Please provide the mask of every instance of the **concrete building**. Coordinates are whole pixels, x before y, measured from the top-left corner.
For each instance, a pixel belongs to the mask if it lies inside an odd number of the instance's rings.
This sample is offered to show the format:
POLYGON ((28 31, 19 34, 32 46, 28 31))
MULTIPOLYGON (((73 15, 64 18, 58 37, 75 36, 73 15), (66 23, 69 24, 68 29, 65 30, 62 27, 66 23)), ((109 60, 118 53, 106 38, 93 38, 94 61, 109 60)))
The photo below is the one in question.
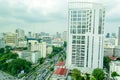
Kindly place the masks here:
POLYGON ((50 36, 42 36, 41 39, 42 37, 42 41, 47 43, 47 45, 52 45, 52 37, 50 36))
POLYGON ((116 57, 120 57, 120 46, 115 46, 114 56, 116 57))
POLYGON ((34 64, 35 63, 37 63, 38 59, 41 58, 41 52, 39 51, 19 51, 21 52, 17 52, 19 56, 19 58, 21 58, 31 62, 34 64))
POLYGON ((120 26, 118 29, 118 45, 120 45, 120 26))
POLYGON ((104 47, 104 56, 111 56, 120 57, 120 46, 117 46, 113 47, 104 47))
POLYGON ((56 33, 56 38, 61 38, 61 33, 57 32, 56 33))
POLYGON ((64 31, 62 34, 62 39, 63 41, 67 41, 67 31, 64 31))
POLYGON ((24 30, 17 28, 19 29, 15 29, 17 30, 15 31, 17 35, 19 40, 24 40, 25 36, 25 34, 24 30))
POLYGON ((17 34, 9 32, 10 33, 6 33, 5 37, 5 41, 7 46, 16 47, 18 44, 18 39, 17 34))
POLYGON ((4 39, 0 39, 0 48, 5 48, 5 40, 4 39))
POLYGON ((42 33, 41 31, 40 36, 49 36, 49 33, 43 32, 42 33))
MULTIPOLYGON (((120 61, 111 61, 110 64, 110 73, 109 74, 111 79, 112 77, 111 76, 112 72, 117 72, 120 76, 120 61)), ((119 75, 117 78, 116 76, 114 80, 120 80, 120 79, 119 75)))
POLYGON ((33 33, 33 38, 37 38, 38 40, 39 36, 39 33, 33 33))
POLYGON ((5 33, 0 33, 0 39, 5 39, 5 33))
POLYGON ((68 73, 66 68, 58 68, 53 74, 50 80, 67 80, 67 75, 68 73))
POLYGON ((117 40, 117 38, 111 37, 109 38, 104 38, 104 47, 114 47, 118 45, 117 40))
POLYGON ((36 40, 32 38, 28 40, 28 47, 30 51, 40 51, 41 52, 41 56, 44 57, 46 57, 46 42, 39 42, 37 38, 36 40))
POLYGON ((61 39, 63 38, 57 38, 55 37, 52 41, 52 45, 58 47, 62 47, 64 43, 65 42, 61 39))
POLYGON ((82 0, 70 0, 68 3, 68 40, 67 53, 67 57, 66 64, 69 69, 77 68, 81 70, 83 72, 91 72, 93 69, 98 68, 103 68, 103 64, 104 48, 104 26, 105 10, 104 6, 102 4, 90 2, 86 2, 82 0))
POLYGON ((65 62, 59 62, 55 65, 54 70, 54 71, 53 75, 52 75, 50 80, 67 80, 67 76, 68 72, 65 66, 65 62))
POLYGON ((59 62, 55 65, 54 70, 57 70, 59 68, 65 68, 65 62, 59 62))
POLYGON ((18 43, 18 47, 27 47, 27 41, 19 41, 18 43))
POLYGON ((62 47, 64 43, 63 41, 58 41, 60 42, 56 41, 52 41, 52 45, 58 47, 62 47))
POLYGON ((113 47, 105 47, 104 50, 104 56, 114 56, 115 52, 115 48, 113 47))
POLYGON ((32 32, 28 32, 28 36, 26 37, 31 38, 32 38, 32 32))
POLYGON ((52 46, 47 46, 46 50, 46 54, 51 54, 53 50, 52 46))

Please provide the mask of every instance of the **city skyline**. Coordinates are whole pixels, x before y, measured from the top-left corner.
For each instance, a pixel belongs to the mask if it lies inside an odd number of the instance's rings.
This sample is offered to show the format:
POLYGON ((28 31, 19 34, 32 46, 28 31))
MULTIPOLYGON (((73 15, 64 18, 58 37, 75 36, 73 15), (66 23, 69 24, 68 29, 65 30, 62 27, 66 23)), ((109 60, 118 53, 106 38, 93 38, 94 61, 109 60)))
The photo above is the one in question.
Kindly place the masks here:
MULTIPOLYGON (((7 0, 0 0, 0 18, 1 22, 0 23, 0 28, 1 26, 0 32, 6 32, 15 31, 16 28, 20 28, 23 29, 28 32, 28 31, 37 32, 44 32, 53 33, 51 34, 58 32, 62 32, 67 30, 67 0, 66 1, 62 0, 54 0, 51 2, 48 0, 29 0, 23 0, 25 1, 16 0, 18 1, 14 0, 11 1, 7 0), (51 30, 52 29, 54 30, 51 30)), ((119 0, 111 1, 113 0, 96 0, 97 2, 104 3, 106 8, 106 17, 105 32, 114 32, 118 31, 119 21, 120 17, 118 16, 120 15, 118 11, 119 11, 119 0)))

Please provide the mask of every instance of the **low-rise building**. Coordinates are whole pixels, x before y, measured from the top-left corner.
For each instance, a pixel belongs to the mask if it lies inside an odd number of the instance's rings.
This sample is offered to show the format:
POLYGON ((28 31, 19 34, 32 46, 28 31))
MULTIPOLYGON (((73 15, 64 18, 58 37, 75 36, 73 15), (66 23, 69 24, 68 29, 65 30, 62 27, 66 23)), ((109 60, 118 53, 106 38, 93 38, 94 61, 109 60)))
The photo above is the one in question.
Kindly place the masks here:
POLYGON ((109 37, 111 38, 105 38, 104 41, 104 46, 107 47, 113 46, 117 46, 117 38, 113 38, 109 37))
POLYGON ((28 42, 28 49, 31 51, 40 51, 41 53, 41 57, 44 57, 45 59, 46 55, 46 42, 41 42, 37 39, 29 39, 28 42))
POLYGON ((55 66, 54 70, 55 68, 55 70, 59 68, 65 68, 65 62, 58 62, 55 66))
POLYGON ((104 56, 113 56, 115 52, 115 48, 113 47, 104 47, 104 56))
POLYGON ((67 74, 68 74, 67 70, 65 66, 65 62, 59 62, 55 65, 54 69, 54 72, 51 78, 51 80, 66 80, 67 78, 67 74))
POLYGON ((52 46, 47 46, 46 50, 46 54, 51 54, 53 50, 52 46))
POLYGON ((120 57, 120 46, 116 46, 112 47, 104 47, 104 56, 111 56, 120 57))
POLYGON ((54 38, 52 41, 52 45, 58 47, 59 47, 63 46, 64 42, 62 39, 63 38, 54 38))
POLYGON ((115 51, 114 56, 119 57, 120 57, 120 46, 116 46, 115 49, 115 51))
POLYGON ((21 58, 31 62, 34 64, 35 63, 37 63, 38 59, 41 58, 41 54, 40 51, 20 51, 22 52, 17 52, 19 56, 19 58, 21 58))
POLYGON ((27 47, 27 41, 19 41, 18 43, 18 47, 27 47))
MULTIPOLYGON (((112 72, 115 72, 119 74, 120 76, 120 61, 111 61, 110 64, 110 73, 109 74, 111 79, 113 77, 111 76, 112 72)), ((116 77, 115 80, 120 80, 120 77, 116 77)))
POLYGON ((52 76, 50 80, 66 80, 67 79, 67 75, 68 73, 66 68, 59 68, 56 70, 55 71, 52 76))

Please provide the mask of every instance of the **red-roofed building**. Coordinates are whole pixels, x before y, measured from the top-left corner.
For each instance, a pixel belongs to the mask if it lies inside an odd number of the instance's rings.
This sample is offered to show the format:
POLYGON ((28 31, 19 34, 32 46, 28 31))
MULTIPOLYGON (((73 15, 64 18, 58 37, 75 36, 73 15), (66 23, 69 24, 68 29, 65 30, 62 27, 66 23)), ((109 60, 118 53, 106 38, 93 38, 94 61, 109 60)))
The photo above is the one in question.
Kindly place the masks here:
POLYGON ((61 68, 57 69, 54 73, 54 74, 61 75, 65 76, 67 71, 67 69, 65 68, 61 68))
POLYGON ((58 62, 55 67, 55 70, 59 68, 65 68, 65 62, 58 62))
POLYGON ((64 66, 65 64, 65 62, 59 62, 55 65, 58 66, 64 66))
POLYGON ((110 56, 108 57, 112 60, 117 60, 117 58, 112 56, 110 56))
POLYGON ((51 80, 59 80, 57 79, 62 80, 66 80, 67 76, 67 69, 65 68, 58 68, 54 73, 51 78, 51 80))

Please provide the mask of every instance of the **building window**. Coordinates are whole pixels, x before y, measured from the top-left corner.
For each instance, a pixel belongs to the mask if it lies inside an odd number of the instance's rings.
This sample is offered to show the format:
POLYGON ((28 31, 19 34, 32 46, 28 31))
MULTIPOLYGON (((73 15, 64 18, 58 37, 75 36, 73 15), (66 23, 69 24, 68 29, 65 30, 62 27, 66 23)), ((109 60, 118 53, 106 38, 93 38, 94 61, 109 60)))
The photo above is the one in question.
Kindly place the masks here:
POLYGON ((81 28, 80 24, 79 26, 78 24, 77 28, 81 28))
POLYGON ((76 36, 73 36, 73 39, 76 39, 76 36))
POLYGON ((78 29, 77 32, 79 35, 81 33, 81 29, 78 29))
POLYGON ((76 40, 73 40, 72 43, 75 44, 76 44, 76 40))
POLYGON ((80 44, 80 40, 77 40, 77 44, 80 44))
POLYGON ((80 36, 77 36, 77 39, 80 39, 80 36))
POLYGON ((73 29, 73 34, 76 34, 76 29, 73 29))

